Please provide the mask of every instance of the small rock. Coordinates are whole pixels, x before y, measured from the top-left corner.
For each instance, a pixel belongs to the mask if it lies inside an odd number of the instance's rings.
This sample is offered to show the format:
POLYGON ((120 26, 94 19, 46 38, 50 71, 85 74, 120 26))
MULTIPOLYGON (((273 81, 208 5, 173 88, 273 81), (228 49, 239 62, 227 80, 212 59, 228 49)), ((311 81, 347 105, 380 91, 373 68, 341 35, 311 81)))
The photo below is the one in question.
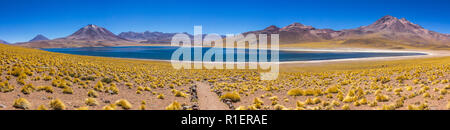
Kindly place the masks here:
POLYGON ((233 105, 231 103, 229 106, 230 109, 234 110, 235 109, 233 105))
POLYGON ((225 103, 230 102, 231 104, 231 99, 223 99, 224 104, 225 103))
POLYGON ((6 108, 6 106, 2 104, 0 104, 0 108, 6 108))
POLYGON ((192 104, 192 110, 199 110, 199 109, 198 105, 194 104, 193 106, 192 104))

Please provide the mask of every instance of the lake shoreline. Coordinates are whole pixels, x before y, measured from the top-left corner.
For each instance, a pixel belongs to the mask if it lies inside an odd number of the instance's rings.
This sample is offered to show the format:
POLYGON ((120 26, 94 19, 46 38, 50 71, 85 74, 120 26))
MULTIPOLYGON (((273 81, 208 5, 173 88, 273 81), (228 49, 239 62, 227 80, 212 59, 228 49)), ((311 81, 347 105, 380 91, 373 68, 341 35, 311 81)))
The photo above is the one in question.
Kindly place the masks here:
MULTIPOLYGON (((374 57, 352 58, 335 59, 317 60, 313 60, 291 61, 281 61, 277 64, 297 64, 304 63, 302 64, 309 63, 322 63, 345 62, 363 61, 382 60, 395 60, 400 59, 417 58, 421 58, 441 56, 450 56, 450 53, 447 51, 415 50, 400 50, 378 49, 356 48, 335 48, 331 49, 327 48, 309 49, 305 48, 288 48, 283 47, 281 48, 277 49, 281 51, 304 52, 345 52, 374 53, 416 53, 425 54, 423 55, 418 55, 396 56, 386 56, 374 57)), ((171 62, 171 60, 146 59, 136 58, 128 58, 112 57, 108 57, 111 58, 128 59, 148 61, 150 61, 171 62)), ((223 64, 223 62, 201 62, 193 61, 190 63, 198 63, 215 64, 220 63, 218 64, 223 64)), ((253 63, 251 62, 232 62, 236 64, 249 63, 253 63)), ((100 56, 98 57, 102 57, 104 56, 100 56)), ((170 47, 172 46, 167 46, 170 47)))

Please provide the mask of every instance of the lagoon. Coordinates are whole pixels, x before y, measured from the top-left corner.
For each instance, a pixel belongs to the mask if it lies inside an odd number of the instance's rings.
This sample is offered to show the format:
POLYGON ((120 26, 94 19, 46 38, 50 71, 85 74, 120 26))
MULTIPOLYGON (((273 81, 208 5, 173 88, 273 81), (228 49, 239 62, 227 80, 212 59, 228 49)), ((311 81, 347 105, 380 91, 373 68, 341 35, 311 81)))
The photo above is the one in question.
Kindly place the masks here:
MULTIPOLYGON (((147 59, 154 60, 171 60, 172 53, 180 47, 172 46, 127 46, 123 47, 92 47, 70 48, 55 48, 41 49, 43 50, 53 52, 70 54, 92 56, 123 58, 147 59)), ((423 55, 427 55, 423 53, 409 52, 343 52, 315 51, 289 51, 279 50, 279 62, 302 61, 327 60, 343 59, 358 58, 381 57, 404 56, 423 55)), ((251 51, 248 49, 236 49, 235 47, 235 52, 234 56, 236 60, 237 53, 245 53, 247 62, 251 51)), ((224 55, 223 59, 227 59, 224 56, 232 54, 224 50, 227 50, 223 48, 224 55)), ((203 47, 202 50, 203 54, 212 47, 203 47)), ((267 53, 270 62, 270 49, 267 53)), ((214 61, 214 57, 210 61, 214 61)))

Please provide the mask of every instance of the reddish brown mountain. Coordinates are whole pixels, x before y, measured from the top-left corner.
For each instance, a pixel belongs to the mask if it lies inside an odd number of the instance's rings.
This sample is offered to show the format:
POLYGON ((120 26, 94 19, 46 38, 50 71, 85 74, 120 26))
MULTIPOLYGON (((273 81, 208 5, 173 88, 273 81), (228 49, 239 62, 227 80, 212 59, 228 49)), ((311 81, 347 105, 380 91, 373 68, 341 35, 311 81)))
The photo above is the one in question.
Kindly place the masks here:
POLYGON ((71 35, 62 39, 75 40, 79 40, 98 41, 100 40, 105 41, 126 41, 126 40, 117 36, 108 30, 104 28, 94 25, 90 24, 80 29, 71 35))
MULTIPOLYGON (((376 46, 384 46, 386 42, 397 44, 416 46, 429 46, 450 47, 450 34, 443 34, 425 29, 419 25, 413 23, 403 18, 399 19, 395 17, 387 15, 367 26, 362 26, 355 29, 346 29, 337 31, 330 29, 319 29, 298 23, 294 23, 281 28, 273 25, 262 30, 245 32, 244 35, 251 33, 258 34, 279 34, 280 38, 280 44, 293 43, 315 42, 324 41, 344 41, 343 43, 351 45, 350 44, 354 43, 372 45, 373 44, 379 44, 376 46)), ((106 29, 95 25, 89 25, 84 27, 67 37, 51 40, 27 42, 18 44, 18 45, 39 48, 64 47, 82 47, 105 46, 111 46, 132 45, 140 43, 158 43, 165 44, 170 43, 171 37, 176 33, 146 32, 141 33, 131 32, 125 32, 117 36, 106 29)))
POLYGON ((18 43, 17 45, 36 48, 52 48, 75 47, 93 47, 112 46, 135 45, 135 42, 130 41, 119 37, 114 34, 106 29, 105 28, 90 24, 80 29, 71 35, 63 38, 60 38, 52 40, 46 40, 42 41, 42 40, 23 43, 18 43))
POLYGON ((331 29, 318 29, 311 26, 307 26, 299 23, 294 23, 283 28, 279 28, 273 25, 268 27, 264 30, 252 31, 244 33, 242 34, 247 34, 251 33, 258 34, 280 34, 280 43, 293 43, 312 42, 334 40, 348 40, 355 41, 355 39, 359 39, 356 41, 364 41, 364 39, 378 39, 389 40, 398 42, 410 45, 418 46, 427 45, 442 45, 446 46, 450 45, 450 35, 427 30, 420 26, 409 21, 404 18, 399 19, 392 16, 388 15, 381 18, 372 24, 367 26, 363 26, 355 29, 349 29, 336 31, 331 29))
POLYGON ((254 31, 243 33, 245 35, 250 33, 259 34, 279 34, 280 39, 280 43, 290 43, 309 42, 325 40, 330 40, 340 34, 338 33, 340 32, 329 29, 317 29, 311 26, 306 26, 302 24, 298 23, 294 23, 282 28, 275 27, 277 26, 272 25, 263 30, 255 31, 254 31))
POLYGON ((40 41, 49 40, 48 38, 40 34, 34 37, 34 38, 29 41, 30 42, 40 41))

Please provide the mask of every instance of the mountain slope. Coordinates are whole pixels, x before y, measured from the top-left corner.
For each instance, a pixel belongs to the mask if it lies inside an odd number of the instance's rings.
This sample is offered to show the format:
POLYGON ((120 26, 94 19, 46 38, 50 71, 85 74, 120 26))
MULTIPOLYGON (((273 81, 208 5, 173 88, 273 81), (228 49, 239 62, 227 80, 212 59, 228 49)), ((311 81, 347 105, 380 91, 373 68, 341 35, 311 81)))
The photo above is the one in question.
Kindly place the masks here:
POLYGON ((63 39, 76 40, 95 41, 100 41, 98 40, 107 41, 126 41, 126 39, 121 38, 117 36, 108 30, 104 28, 94 25, 90 24, 80 29, 71 35, 63 39))
POLYGON ((422 45, 427 45, 431 44, 438 45, 449 45, 450 41, 450 35, 446 34, 443 34, 425 29, 419 25, 413 23, 409 21, 404 18, 399 19, 392 16, 388 15, 381 18, 372 24, 367 26, 363 26, 355 29, 344 30, 342 36, 347 37, 356 37, 381 38, 398 41, 404 42, 406 44, 419 46, 422 45))
POLYGON ((90 24, 80 29, 74 33, 66 37, 54 39, 55 40, 35 41, 23 43, 19 43, 16 45, 35 48, 53 48, 76 47, 93 47, 112 46, 135 45, 136 45, 135 42, 130 41, 119 37, 114 34, 106 29, 105 28, 90 24))
MULTIPOLYGON (((273 25, 268 27, 263 30, 253 31, 243 33, 244 35, 249 33, 260 34, 280 34, 280 44, 293 43, 318 42, 325 41, 344 41, 343 43, 349 44, 356 43, 360 43, 369 45, 371 44, 375 44, 374 41, 388 41, 389 43, 402 44, 413 46, 425 46, 429 45, 440 46, 450 46, 450 34, 443 34, 425 29, 419 25, 413 23, 403 18, 399 19, 392 16, 388 15, 381 18, 372 24, 354 29, 348 29, 336 31, 329 29, 319 29, 298 23, 294 23, 284 27, 280 28, 273 25), (372 39, 378 39, 376 40, 370 40, 372 39)), ((387 43, 379 43, 384 45, 387 43)))
POLYGON ((5 41, 0 39, 0 43, 7 44, 11 44, 5 41))
POLYGON ((47 40, 51 40, 46 37, 40 34, 34 37, 34 38, 29 41, 29 42, 40 41, 47 40))
POLYGON ((245 35, 251 33, 253 33, 257 35, 260 34, 279 34, 280 39, 280 43, 289 43, 308 42, 312 42, 316 41, 329 40, 340 34, 338 33, 340 32, 329 29, 317 29, 313 27, 304 25, 299 23, 294 23, 282 28, 280 28, 273 25, 272 25, 268 27, 263 30, 246 32, 247 33, 242 33, 245 35))
MULTIPOLYGON (((154 44, 170 44, 173 36, 180 33, 173 33, 155 32, 146 31, 144 32, 134 32, 130 31, 128 32, 123 32, 118 35, 120 37, 129 40, 141 43, 154 44)), ((181 34, 185 34, 189 36, 191 40, 192 44, 194 41, 194 35, 184 32, 181 34)), ((202 38, 206 38, 204 37, 207 36, 207 34, 203 34, 202 37, 202 38)), ((225 35, 221 35, 222 39, 223 38, 227 37, 225 35)))
MULTIPOLYGON (((170 43, 171 40, 173 36, 177 34, 178 33, 172 33, 154 32, 147 31, 143 32, 134 32, 130 31, 128 32, 123 32, 118 35, 120 37, 125 39, 143 43, 152 43, 156 44, 161 43, 170 43)), ((191 38, 192 36, 192 35, 185 33, 183 33, 189 35, 191 38)))

